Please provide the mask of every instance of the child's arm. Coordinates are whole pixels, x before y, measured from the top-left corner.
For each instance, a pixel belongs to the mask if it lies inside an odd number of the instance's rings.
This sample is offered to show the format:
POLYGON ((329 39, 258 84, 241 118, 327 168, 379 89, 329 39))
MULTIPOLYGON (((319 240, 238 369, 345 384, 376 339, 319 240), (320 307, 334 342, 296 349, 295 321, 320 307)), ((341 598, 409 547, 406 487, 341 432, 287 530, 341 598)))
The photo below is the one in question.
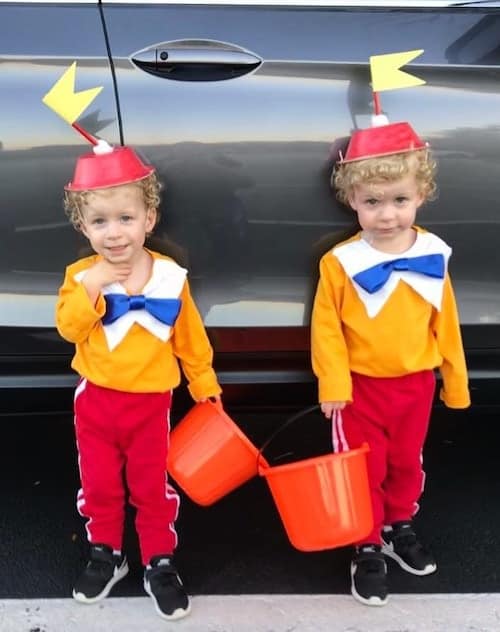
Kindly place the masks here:
POLYGON ((78 281, 74 278, 81 271, 78 264, 74 264, 67 269, 64 282, 59 292, 59 297, 56 307, 56 325, 61 336, 72 343, 80 343, 87 339, 92 329, 103 316, 106 309, 105 302, 101 293, 103 287, 114 282, 124 282, 130 274, 131 270, 130 264, 113 264, 105 260, 97 260, 90 267, 84 268, 85 272, 84 276, 78 281))
POLYGON ((71 266, 66 271, 64 282, 59 291, 59 296, 56 306, 56 324, 59 334, 68 341, 74 343, 80 343, 87 339, 92 329, 105 313, 105 301, 100 293, 96 300, 92 301, 83 283, 75 280, 75 270, 71 266))
POLYGON ((313 307, 311 321, 311 355, 313 371, 318 379, 319 397, 320 402, 340 403, 352 401, 352 385, 349 364, 348 352, 343 334, 340 313, 340 308, 345 280, 345 275, 337 259, 329 253, 320 261, 320 275, 313 307))
POLYGON ((447 274, 444 283, 441 311, 436 312, 432 325, 437 341, 439 350, 443 358, 443 362, 440 368, 443 381, 443 387, 440 393, 440 398, 449 408, 467 408, 470 404, 470 397, 468 387, 468 376, 459 323, 459 317, 454 294, 450 279, 447 274))
POLYGON ((218 383, 216 375, 212 367, 213 351, 207 336, 201 317, 190 293, 188 282, 186 280, 180 298, 182 302, 182 306, 175 324, 171 340, 174 353, 179 359, 184 373, 187 378, 189 391, 194 400, 198 401, 217 396, 222 392, 218 383))

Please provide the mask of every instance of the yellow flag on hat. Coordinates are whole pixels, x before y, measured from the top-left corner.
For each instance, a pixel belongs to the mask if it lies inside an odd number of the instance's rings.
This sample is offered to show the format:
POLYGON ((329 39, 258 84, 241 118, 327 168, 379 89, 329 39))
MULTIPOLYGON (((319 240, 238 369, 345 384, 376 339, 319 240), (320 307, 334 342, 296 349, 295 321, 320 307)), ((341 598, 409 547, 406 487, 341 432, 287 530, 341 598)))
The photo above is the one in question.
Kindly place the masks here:
POLYGON ((405 52, 371 56, 370 61, 372 84, 373 91, 377 92, 395 89, 418 86, 426 83, 425 81, 415 76, 400 70, 401 66, 406 64, 424 52, 422 49, 405 52))
POLYGON ((53 110, 71 125, 76 121, 81 114, 92 102, 101 91, 103 87, 98 87, 76 92, 75 91, 76 60, 64 73, 47 94, 42 99, 43 103, 53 110))

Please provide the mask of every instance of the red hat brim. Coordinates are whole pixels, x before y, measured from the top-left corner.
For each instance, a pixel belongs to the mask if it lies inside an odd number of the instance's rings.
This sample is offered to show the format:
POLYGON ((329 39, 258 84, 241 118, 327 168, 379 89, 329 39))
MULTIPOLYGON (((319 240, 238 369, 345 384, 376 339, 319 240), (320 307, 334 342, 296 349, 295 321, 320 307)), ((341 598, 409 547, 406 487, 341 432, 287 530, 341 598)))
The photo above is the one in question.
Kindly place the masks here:
POLYGON ((128 184, 142 180, 152 174, 155 170, 154 166, 145 164, 131 147, 118 146, 108 153, 98 154, 91 152, 84 154, 78 158, 73 179, 64 188, 69 191, 79 191, 99 189, 128 184))
POLYGON ((409 123, 405 122, 396 123, 373 127, 361 130, 356 130, 352 135, 345 156, 341 157, 339 163, 344 163, 391 155, 404 153, 421 150, 426 148, 427 144, 418 136, 409 123))

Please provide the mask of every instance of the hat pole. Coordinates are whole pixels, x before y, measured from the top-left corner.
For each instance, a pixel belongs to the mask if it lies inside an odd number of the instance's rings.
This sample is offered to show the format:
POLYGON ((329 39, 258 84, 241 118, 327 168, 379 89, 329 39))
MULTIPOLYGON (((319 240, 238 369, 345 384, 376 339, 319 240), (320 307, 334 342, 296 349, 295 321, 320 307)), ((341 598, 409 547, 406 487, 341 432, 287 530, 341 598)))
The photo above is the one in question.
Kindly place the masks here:
POLYGON ((75 122, 74 122, 70 125, 78 132, 87 140, 94 146, 98 145, 98 140, 94 137, 88 132, 75 122))

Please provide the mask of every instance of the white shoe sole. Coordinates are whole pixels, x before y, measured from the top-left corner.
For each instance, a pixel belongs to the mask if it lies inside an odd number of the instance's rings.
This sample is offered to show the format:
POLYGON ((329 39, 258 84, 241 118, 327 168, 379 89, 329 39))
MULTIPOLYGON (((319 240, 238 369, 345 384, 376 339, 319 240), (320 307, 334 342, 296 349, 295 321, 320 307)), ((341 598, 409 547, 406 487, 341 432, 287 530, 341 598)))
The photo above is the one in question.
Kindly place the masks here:
POLYGON ((360 595, 356 590, 354 580, 354 575, 356 568, 355 564, 351 564, 351 570, 350 568, 351 578, 351 593, 355 600, 356 600, 364 605, 375 607, 379 607, 384 606, 388 603, 388 597, 385 597, 385 599, 375 596, 367 598, 360 595))
POLYGON ((120 568, 115 569, 115 573, 103 590, 99 594, 94 597, 88 597, 80 592, 73 591, 72 595, 74 599, 80 603, 87 604, 92 604, 102 600, 108 596, 113 586, 126 576, 128 574, 129 570, 128 564, 125 558, 120 568))
POLYGON ((154 595, 151 590, 150 583, 144 578, 144 589, 147 594, 151 597, 155 607, 157 614, 162 618, 166 620, 177 620, 183 618, 189 614, 191 610, 191 604, 189 600, 187 609, 180 608, 176 609, 172 614, 166 614, 162 612, 154 595))
POLYGON ((400 567, 407 572, 414 575, 419 576, 424 576, 429 575, 433 573, 437 570, 437 564, 429 564, 423 569, 416 569, 410 566, 394 551, 392 543, 386 543, 384 542, 382 546, 382 553, 397 562, 400 567))

